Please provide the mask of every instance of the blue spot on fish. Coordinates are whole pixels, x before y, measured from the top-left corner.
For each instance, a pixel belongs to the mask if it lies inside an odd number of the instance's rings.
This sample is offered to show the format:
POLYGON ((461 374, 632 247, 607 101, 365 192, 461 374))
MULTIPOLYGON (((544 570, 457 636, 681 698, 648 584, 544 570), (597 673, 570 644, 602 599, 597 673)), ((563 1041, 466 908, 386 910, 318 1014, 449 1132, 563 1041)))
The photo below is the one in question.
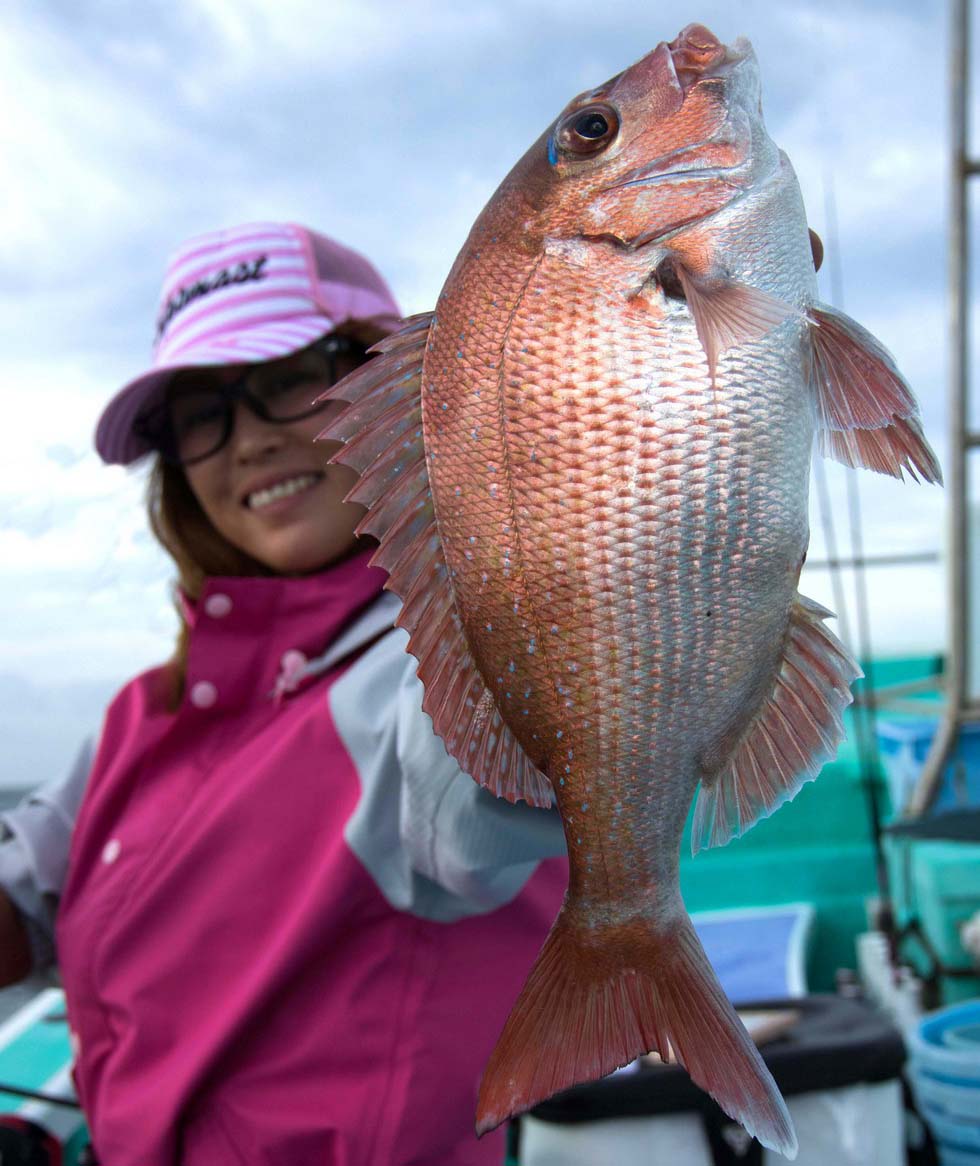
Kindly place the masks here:
POLYGON ((549 137, 547 148, 547 153, 549 164, 554 167, 557 163, 558 157, 554 134, 552 133, 549 137))

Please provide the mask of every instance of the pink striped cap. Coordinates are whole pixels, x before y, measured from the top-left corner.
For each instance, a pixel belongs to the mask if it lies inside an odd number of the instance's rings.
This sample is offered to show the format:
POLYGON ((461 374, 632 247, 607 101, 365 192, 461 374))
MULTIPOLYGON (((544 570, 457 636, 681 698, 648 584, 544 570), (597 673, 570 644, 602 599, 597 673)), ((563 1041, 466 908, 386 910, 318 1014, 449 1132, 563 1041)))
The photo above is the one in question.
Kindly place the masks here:
POLYGON ((369 344, 394 330, 400 320, 400 311, 385 281, 366 258, 324 236, 294 224, 254 223, 199 236, 184 243, 169 260, 160 299, 151 368, 124 386, 107 405, 99 421, 95 437, 96 450, 107 464, 130 464, 150 450, 132 428, 136 417, 160 398, 172 373, 182 369, 262 362, 290 355, 339 328, 369 344))

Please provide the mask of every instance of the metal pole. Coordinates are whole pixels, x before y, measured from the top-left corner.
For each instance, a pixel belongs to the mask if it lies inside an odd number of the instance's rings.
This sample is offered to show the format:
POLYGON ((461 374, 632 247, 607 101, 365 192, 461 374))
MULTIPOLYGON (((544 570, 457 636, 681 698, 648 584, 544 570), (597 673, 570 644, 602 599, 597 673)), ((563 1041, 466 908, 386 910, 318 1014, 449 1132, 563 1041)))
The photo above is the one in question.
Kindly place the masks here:
POLYGON ((944 716, 905 812, 917 817, 928 810, 935 798, 948 757, 956 744, 962 711, 966 703, 968 614, 968 519, 966 467, 967 403, 969 235, 967 175, 972 171, 967 158, 967 121, 969 78, 969 0, 953 0, 950 21, 950 117, 952 170, 951 177, 948 266, 949 284, 950 368, 948 398, 949 420, 949 449, 947 481, 948 547, 948 638, 945 685, 946 701, 944 716))

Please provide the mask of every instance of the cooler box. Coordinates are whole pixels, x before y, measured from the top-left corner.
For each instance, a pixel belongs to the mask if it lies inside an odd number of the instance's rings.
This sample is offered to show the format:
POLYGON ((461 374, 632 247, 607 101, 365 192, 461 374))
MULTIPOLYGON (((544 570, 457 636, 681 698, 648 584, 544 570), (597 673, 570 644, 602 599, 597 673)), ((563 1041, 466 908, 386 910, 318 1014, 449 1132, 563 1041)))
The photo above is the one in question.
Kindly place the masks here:
POLYGON ((901 954, 928 982, 931 978, 939 989, 939 1003, 952 1003, 980 995, 980 972, 962 944, 960 930, 980 909, 980 808, 945 812, 912 822, 892 824, 884 834, 884 847, 897 926, 907 933, 901 944, 901 954))
MULTIPOLYGON (((896 816, 901 813, 915 787, 938 725, 938 716, 889 717, 879 713, 875 723, 879 755, 886 778, 893 812, 896 816)), ((970 805, 980 806, 980 725, 968 725, 961 728, 953 756, 946 766, 940 788, 933 808, 934 812, 970 805)))
MULTIPOLYGON (((899 1031, 868 1004, 831 995, 765 1001, 752 1008, 799 1013, 789 1033, 761 1046, 760 1051, 782 1091, 795 1124, 800 1144, 797 1166, 901 1166, 905 1163, 903 1102, 900 1075, 906 1051, 899 1031)), ((749 1166, 787 1161, 755 1144, 678 1066, 643 1063, 632 1071, 573 1088, 540 1105, 520 1120, 520 1166, 623 1166, 629 1162, 649 1166, 749 1166)))
POLYGON ((810 903, 789 903, 775 906, 738 908, 693 912, 691 917, 702 946, 727 996, 734 1004, 787 996, 803 996, 807 993, 806 971, 808 951, 814 926, 815 910, 810 903))

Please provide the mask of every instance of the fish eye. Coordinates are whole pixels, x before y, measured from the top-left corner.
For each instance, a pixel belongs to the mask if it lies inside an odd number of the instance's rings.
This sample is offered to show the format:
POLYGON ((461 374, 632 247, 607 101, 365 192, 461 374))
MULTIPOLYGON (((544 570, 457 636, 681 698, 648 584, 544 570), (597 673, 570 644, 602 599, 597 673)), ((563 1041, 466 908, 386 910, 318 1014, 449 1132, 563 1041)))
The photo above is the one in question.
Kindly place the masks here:
POLYGON ((615 138, 619 129, 619 119, 617 111, 611 105, 597 104, 576 111, 568 116, 558 127, 556 135, 556 143, 563 151, 582 157, 598 153, 607 147, 615 138))
POLYGON ((577 119, 572 128, 573 132, 580 137, 591 141, 604 137, 609 131, 608 123, 604 115, 598 111, 593 111, 582 115, 577 119))

